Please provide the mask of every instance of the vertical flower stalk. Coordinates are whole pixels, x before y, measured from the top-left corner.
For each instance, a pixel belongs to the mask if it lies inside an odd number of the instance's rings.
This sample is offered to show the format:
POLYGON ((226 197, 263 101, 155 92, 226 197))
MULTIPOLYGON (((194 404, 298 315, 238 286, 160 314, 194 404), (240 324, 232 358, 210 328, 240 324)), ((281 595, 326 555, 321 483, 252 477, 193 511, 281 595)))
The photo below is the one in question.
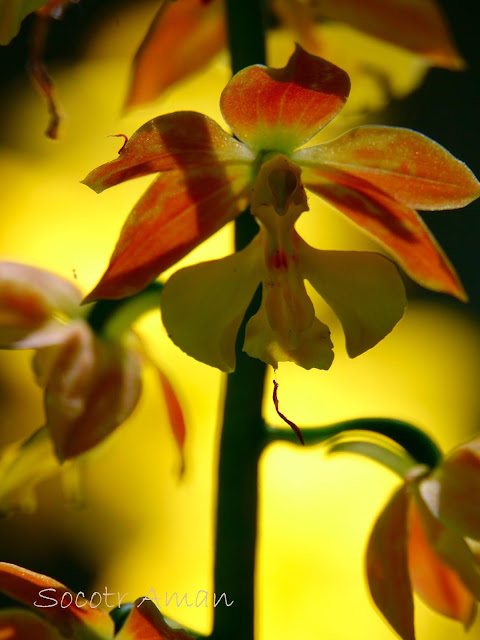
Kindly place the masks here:
MULTIPOLYGON (((214 583, 217 596, 225 592, 229 602, 235 601, 230 607, 222 606, 216 608, 212 640, 254 640, 254 603, 255 557, 257 530, 258 462, 263 444, 264 432, 261 411, 265 373, 265 365, 258 360, 249 358, 242 350, 246 322, 260 305, 260 291, 257 292, 243 320, 236 343, 236 371, 228 376, 226 391, 219 458, 214 583)), ((265 62, 264 20, 262 3, 257 0, 228 0, 227 12, 232 74, 248 65, 265 62)), ((258 231, 254 218, 247 211, 235 221, 235 250, 240 250, 247 246, 258 231)))

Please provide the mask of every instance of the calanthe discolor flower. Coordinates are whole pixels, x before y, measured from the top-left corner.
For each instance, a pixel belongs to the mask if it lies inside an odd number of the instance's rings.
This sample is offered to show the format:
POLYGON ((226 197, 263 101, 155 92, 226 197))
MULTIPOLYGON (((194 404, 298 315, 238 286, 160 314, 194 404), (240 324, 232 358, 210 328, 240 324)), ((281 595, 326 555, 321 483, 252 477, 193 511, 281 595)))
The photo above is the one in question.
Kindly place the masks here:
POLYGON ((304 281, 308 280, 336 313, 343 325, 349 355, 353 358, 373 346, 387 334, 402 316, 406 302, 403 284, 395 265, 385 257, 371 252, 319 251, 309 246, 295 231, 294 224, 301 213, 307 210, 307 200, 300 178, 300 169, 282 155, 276 154, 262 164, 252 196, 251 208, 260 226, 259 233, 246 249, 225 258, 181 269, 168 280, 162 294, 162 315, 165 326, 172 340, 189 354, 201 361, 226 371, 235 369, 235 340, 242 319, 257 287, 262 282, 262 303, 259 310, 247 323, 244 349, 250 356, 258 358, 276 368, 279 361, 290 360, 305 368, 328 369, 334 359, 329 329, 315 317, 313 305, 306 291, 304 281))
MULTIPOLYGON (((362 347, 351 346, 351 355, 357 355, 380 340, 402 316, 404 290, 397 284, 392 288, 393 304, 381 302, 387 283, 379 290, 371 278, 371 264, 357 271, 352 258, 348 269, 337 254, 306 249, 293 230, 294 220, 308 207, 302 193, 304 186, 340 211, 379 242, 414 280, 427 287, 466 299, 457 275, 415 211, 452 208, 466 205, 480 194, 480 185, 468 168, 431 140, 407 129, 363 125, 326 144, 299 149, 342 110, 351 86, 347 74, 333 64, 310 55, 298 47, 284 70, 255 65, 242 70, 233 77, 221 95, 221 110, 235 137, 230 136, 206 116, 193 112, 168 113, 145 124, 129 140, 117 158, 91 172, 83 182, 98 192, 136 176, 160 173, 133 210, 123 228, 106 273, 87 300, 131 296, 250 205, 262 228, 259 238, 245 251, 251 273, 248 287, 235 266, 228 267, 237 275, 226 284, 229 291, 240 291, 218 337, 220 350, 231 349, 238 326, 238 316, 260 281, 275 283, 279 295, 267 296, 256 322, 250 325, 250 352, 272 363, 279 359, 292 359, 306 366, 328 367, 331 360, 328 332, 322 328, 322 355, 315 365, 295 356, 296 349, 306 350, 308 330, 320 340, 320 327, 313 319, 312 307, 301 292, 305 278, 331 303, 345 328, 344 318, 357 316, 357 303, 364 307, 361 318, 371 325, 380 319, 381 331, 375 330, 362 347), (276 211, 273 225, 262 219, 262 197, 271 198, 266 205, 276 211), (269 312, 267 298, 285 306, 289 312, 269 312), (253 265, 261 244, 267 255, 262 264, 253 265), (287 277, 278 275, 286 268, 284 256, 291 256, 287 277), (272 335, 267 336, 265 329, 265 310, 272 335), (371 306, 378 292, 378 307, 371 306), (285 253, 281 245, 286 242, 289 247, 285 253), (279 250, 281 260, 273 258, 279 250)), ((188 300, 166 295, 162 307, 168 330, 172 331, 168 318, 181 315, 171 305, 189 309, 188 300)), ((204 360, 230 371, 235 364, 227 357, 224 363, 217 357, 204 360)), ((212 292, 210 303, 211 319, 216 315, 213 297, 220 306, 222 297, 212 292)), ((388 271, 392 282, 398 278, 384 262, 370 257, 388 271)), ((204 319, 204 342, 208 342, 209 323, 204 319)), ((176 338, 187 353, 193 350, 176 338)))
POLYGON ((414 640, 413 590, 433 609, 443 615, 462 622, 467 629, 474 620, 480 595, 480 564, 465 539, 480 540, 480 443, 478 439, 456 448, 435 470, 429 472, 427 467, 417 467, 411 470, 403 487, 396 492, 380 516, 374 527, 367 550, 367 573, 370 589, 375 603, 391 625, 404 640, 414 640))
POLYGON ((150 599, 139 598, 133 606, 121 629, 116 633, 113 619, 99 607, 98 597, 103 594, 97 591, 95 599, 87 599, 83 593, 76 594, 59 582, 49 577, 12 564, 0 562, 0 591, 29 608, 9 608, 0 610, 0 638, 22 640, 192 640, 192 636, 181 629, 173 629, 167 625, 162 615, 150 599))

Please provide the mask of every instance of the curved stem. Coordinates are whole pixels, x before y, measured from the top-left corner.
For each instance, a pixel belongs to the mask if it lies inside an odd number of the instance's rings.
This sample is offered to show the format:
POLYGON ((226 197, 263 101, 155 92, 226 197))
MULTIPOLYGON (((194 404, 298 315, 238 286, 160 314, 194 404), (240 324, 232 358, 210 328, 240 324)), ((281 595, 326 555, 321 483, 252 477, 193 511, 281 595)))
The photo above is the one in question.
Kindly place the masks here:
MULTIPOLYGON (((228 376, 225 398, 218 473, 218 492, 214 579, 216 600, 224 593, 230 606, 223 599, 215 609, 214 628, 211 638, 217 640, 254 640, 254 603, 255 557, 257 529, 258 461, 264 442, 264 425, 261 412, 266 367, 262 362, 250 358, 242 352, 246 322, 258 308, 260 300, 260 290, 258 290, 246 314, 237 338, 236 349, 236 371, 228 376)), ((227 0, 227 15, 232 69, 233 73, 248 65, 265 62, 263 11, 262 3, 257 0, 227 0)), ((252 215, 247 210, 235 222, 235 249, 239 250, 245 247, 259 231, 252 215)))
POLYGON ((133 322, 145 313, 154 309, 159 309, 160 305, 160 295, 163 288, 163 283, 156 281, 150 284, 144 289, 135 295, 117 300, 99 300, 93 304, 86 317, 87 321, 95 332, 102 335, 107 338, 117 337, 129 329, 133 322))
MULTIPOLYGON (((440 448, 425 432, 411 424, 398 420, 386 418, 359 418, 321 427, 306 428, 301 431, 306 445, 314 445, 325 441, 333 437, 349 431, 366 431, 384 436, 395 442, 405 449, 417 462, 433 468, 441 462, 443 456, 440 448)), ((284 441, 298 444, 298 438, 292 431, 267 427, 267 434, 268 442, 284 441)))

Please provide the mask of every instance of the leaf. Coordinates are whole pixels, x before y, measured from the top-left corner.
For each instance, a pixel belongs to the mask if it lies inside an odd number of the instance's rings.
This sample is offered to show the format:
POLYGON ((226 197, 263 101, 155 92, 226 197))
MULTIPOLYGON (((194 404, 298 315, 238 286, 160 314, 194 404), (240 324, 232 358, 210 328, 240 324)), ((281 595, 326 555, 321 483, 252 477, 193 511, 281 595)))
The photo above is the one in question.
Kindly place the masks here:
POLYGON ((466 301, 467 297, 456 273, 441 249, 433 238, 415 210, 394 200, 388 195, 362 179, 332 168, 326 168, 321 171, 305 167, 302 175, 305 186, 348 217, 389 251, 408 275, 424 287, 453 295, 462 301, 466 301))
POLYGON ((223 116, 236 136, 254 151, 274 149, 288 154, 306 142, 340 112, 347 99, 350 88, 350 83, 347 73, 329 62, 309 55, 298 44, 285 69, 273 69, 259 65, 250 66, 237 73, 230 81, 222 93, 220 103, 223 116))
POLYGON ((199 0, 163 0, 161 7, 156 14, 148 31, 136 54, 132 67, 132 74, 125 107, 137 106, 155 99, 168 87, 206 65, 225 46, 225 20, 222 0, 211 0, 207 3, 199 0))

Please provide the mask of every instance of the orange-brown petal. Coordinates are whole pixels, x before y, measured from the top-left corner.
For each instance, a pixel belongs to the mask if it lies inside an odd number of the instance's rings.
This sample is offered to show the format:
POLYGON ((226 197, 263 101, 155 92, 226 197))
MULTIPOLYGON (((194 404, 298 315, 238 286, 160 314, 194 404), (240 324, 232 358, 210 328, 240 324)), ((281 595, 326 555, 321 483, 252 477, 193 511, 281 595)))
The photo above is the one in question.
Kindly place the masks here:
POLYGON ((155 277, 181 259, 194 248, 238 215, 246 207, 251 176, 248 164, 227 167, 209 166, 185 174, 178 170, 160 175, 133 209, 125 223, 107 269, 99 283, 85 300, 90 301, 102 298, 120 298, 134 294, 150 283, 155 277))
POLYGON ((298 151, 294 155, 293 160, 299 164, 321 169, 322 164, 345 172, 363 179, 388 194, 392 198, 415 209, 426 210, 461 208, 480 196, 480 184, 467 166, 430 138, 411 130, 384 126, 373 126, 367 125, 352 130, 328 143, 298 151))
POLYGON ((27 610, 15 609, 5 609, 0 611, 0 640, 66 640, 64 636, 59 634, 59 632, 47 622, 27 610))
POLYGON ((436 517, 445 525, 451 528, 464 537, 480 540, 480 441, 478 438, 470 442, 460 446, 450 453, 438 468, 427 478, 420 483, 420 490, 423 498, 436 517))
POLYGON ((90 172, 83 182, 97 193, 127 180, 161 171, 180 170, 187 172, 193 169, 220 167, 226 164, 239 164, 252 162, 254 157, 244 146, 227 133, 216 123, 205 115, 196 112, 184 111, 160 116, 149 121, 140 127, 129 139, 116 158, 102 165, 90 172))
POLYGON ((448 530, 432 515, 414 488, 409 508, 409 547, 408 551, 410 576, 414 589, 430 607, 442 614, 462 622, 467 629, 473 621, 476 610, 476 599, 480 594, 480 577, 477 572, 476 560, 461 537, 448 530))
POLYGON ((88 602, 75 594, 62 584, 51 578, 9 563, 0 562, 0 590, 12 598, 32 608, 36 613, 49 621, 66 637, 78 640, 110 640, 113 636, 113 621, 109 616, 98 609, 90 607, 88 602), (47 598, 56 599, 56 604, 47 598))
POLYGON ((57 316, 74 314, 81 299, 80 291, 66 280, 48 271, 23 264, 7 262, 0 262, 0 348, 34 348, 57 343, 62 339, 65 327, 57 316))
POLYGON ((318 55, 321 51, 321 44, 317 35, 312 8, 309 4, 301 0, 271 0, 270 4, 272 12, 276 15, 280 22, 291 32, 295 39, 304 49, 313 54, 318 55))
POLYGON ((331 168, 320 171, 304 167, 302 174, 305 186, 344 214, 374 238, 389 251, 407 273, 411 277, 424 287, 453 295, 464 302, 467 298, 460 281, 452 266, 414 209, 394 200, 388 195, 362 179, 331 168))
POLYGON ((403 640, 415 640, 413 599, 407 560, 407 532, 408 498, 406 488, 402 487, 393 497, 380 515, 373 529, 368 545, 366 559, 367 576, 371 594, 375 603, 383 615, 403 640))
POLYGON ((224 47, 226 38, 223 0, 212 0, 205 2, 198 0, 182 0, 178 2, 163 0, 161 7, 156 14, 148 31, 135 56, 132 67, 132 75, 126 103, 127 107, 140 105, 156 98, 169 86, 203 67, 224 47))
POLYGON ((350 80, 345 72, 331 63, 311 55, 298 46, 284 69, 274 69, 259 65, 250 66, 237 73, 230 81, 222 93, 220 104, 223 115, 237 137, 254 151, 275 150, 288 154, 307 141, 339 113, 347 99, 350 88, 350 80))
POLYGON ((464 63, 453 43, 444 17, 436 0, 347 0, 313 0, 311 4, 318 16, 345 22, 362 31, 415 52, 425 57, 434 65, 454 69, 462 69, 464 63))
POLYGON ((118 426, 127 419, 137 404, 141 389, 139 363, 135 354, 124 350, 120 344, 102 341, 95 337, 87 325, 79 322, 72 326, 70 336, 58 349, 50 369, 45 391, 46 422, 53 439, 57 456, 62 460, 80 455, 98 444, 118 426))

